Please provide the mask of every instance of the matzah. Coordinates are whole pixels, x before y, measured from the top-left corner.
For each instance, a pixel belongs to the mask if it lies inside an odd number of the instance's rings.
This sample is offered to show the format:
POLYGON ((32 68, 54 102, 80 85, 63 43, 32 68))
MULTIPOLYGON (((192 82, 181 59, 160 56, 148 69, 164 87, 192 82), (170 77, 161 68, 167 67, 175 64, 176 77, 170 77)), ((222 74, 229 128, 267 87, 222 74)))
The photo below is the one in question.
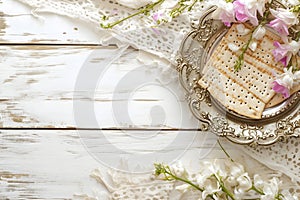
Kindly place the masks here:
POLYGON ((244 115, 253 118, 257 119, 261 118, 262 111, 264 110, 265 104, 259 99, 232 80, 230 79, 220 71, 216 68, 210 67, 206 73, 211 75, 207 80, 201 79, 199 83, 204 87, 207 88, 211 95, 219 101, 222 102, 224 106, 231 110, 238 111, 244 115), (215 87, 208 87, 212 85, 215 87))
POLYGON ((234 24, 223 38, 218 46, 215 50, 204 68, 203 75, 199 82, 202 87, 207 88, 211 95, 229 109, 234 111, 242 115, 252 118, 257 119, 261 118, 265 106, 273 97, 276 92, 272 90, 273 74, 274 72, 279 74, 283 73, 282 64, 275 61, 271 51, 274 49, 273 42, 276 41, 281 41, 280 37, 268 30, 262 40, 258 41, 257 48, 254 52, 249 49, 246 52, 244 56, 244 64, 238 72, 235 72, 234 67, 236 61, 241 53, 241 51, 233 52, 228 46, 231 42, 237 46, 242 47, 248 40, 250 36, 249 34, 244 36, 239 35, 236 30, 236 24, 234 24), (226 83, 231 83, 235 87, 226 87, 226 83), (235 105, 231 103, 235 101, 235 105), (217 75, 221 78, 216 78, 217 75), (244 102, 241 105, 240 102, 244 102))

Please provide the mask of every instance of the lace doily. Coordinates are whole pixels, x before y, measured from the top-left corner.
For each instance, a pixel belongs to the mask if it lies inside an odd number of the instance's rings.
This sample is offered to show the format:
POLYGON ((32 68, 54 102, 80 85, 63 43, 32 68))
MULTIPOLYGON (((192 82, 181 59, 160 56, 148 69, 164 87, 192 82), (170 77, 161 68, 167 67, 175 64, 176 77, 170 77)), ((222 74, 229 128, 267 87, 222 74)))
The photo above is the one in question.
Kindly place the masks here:
MULTIPOLYGON (((210 5, 206 3, 197 4, 192 12, 184 14, 174 20, 170 23, 159 26, 155 31, 151 27, 151 23, 137 17, 122 24, 109 31, 111 36, 107 38, 107 29, 104 34, 100 34, 102 30, 99 25, 101 22, 101 18, 104 14, 109 15, 111 20, 118 19, 135 12, 131 9, 123 6, 111 0, 18 0, 32 7, 32 13, 38 16, 45 12, 49 12, 58 14, 81 20, 95 27, 99 32, 99 41, 103 41, 110 42, 110 38, 116 38, 122 43, 126 43, 138 48, 167 59, 171 62, 174 62, 174 58, 184 34, 190 30, 190 24, 195 23, 202 14, 210 5), (100 36, 105 34, 105 38, 100 36)), ((280 142, 274 145, 267 147, 258 147, 254 148, 237 146, 236 148, 240 149, 244 152, 260 162, 273 169, 280 171, 288 176, 299 185, 297 188, 291 186, 290 190, 296 192, 300 195, 300 143, 299 139, 291 139, 286 142, 280 142)), ((125 199, 123 195, 127 195, 128 199, 134 199, 134 193, 143 191, 153 197, 160 196, 156 199, 168 199, 170 192, 173 188, 172 183, 161 183, 155 182, 156 187, 163 188, 161 193, 156 194, 151 191, 151 187, 145 185, 141 188, 137 186, 132 185, 133 190, 129 190, 130 194, 125 192, 129 188, 124 188, 122 195, 117 193, 114 199, 125 199)), ((94 176, 101 176, 98 171, 94 176)), ((227 144, 226 146, 231 146, 234 144, 227 144)), ((111 190, 114 196, 114 190, 111 190)), ((239 154, 243 154, 241 151, 239 154)))
POLYGON ((291 188, 300 195, 300 142, 299 138, 292 138, 287 141, 283 142, 279 142, 273 145, 264 147, 265 146, 252 147, 254 148, 248 147, 242 147, 244 152, 261 162, 272 169, 280 171, 290 177, 293 182, 297 183, 298 187, 296 188, 291 188))
MULTIPOLYGON (((118 39, 123 43, 128 43, 134 47, 154 54, 167 59, 173 62, 184 34, 190 30, 190 23, 196 23, 202 14, 210 5, 207 4, 200 3, 196 4, 193 12, 184 14, 176 18, 170 23, 161 25, 161 26, 153 28, 154 22, 145 17, 136 17, 127 21, 126 21, 110 30, 105 30, 105 32, 109 31, 113 37, 118 39)), ((91 25, 100 31, 99 36, 99 40, 102 44, 103 41, 110 42, 107 34, 100 34, 104 32, 100 25, 103 15, 109 16, 111 21, 117 20, 133 13, 133 9, 122 6, 115 1, 103 0, 95 1, 97 0, 18 0, 32 7, 32 12, 35 16, 39 16, 46 12, 54 13, 65 16, 81 20, 91 25), (104 38, 100 35, 105 35, 104 38)))
MULTIPOLYGON (((94 170, 90 176, 107 189, 107 193, 101 192, 96 192, 91 196, 84 194, 79 194, 75 195, 76 199, 81 200, 111 199, 112 200, 137 200, 141 199, 150 200, 187 200, 197 200, 201 199, 201 192, 194 190, 183 191, 178 188, 184 183, 172 181, 170 182, 158 180, 150 173, 136 174, 121 172, 114 170, 100 168, 94 170)), ((280 188, 284 190, 289 189, 293 193, 300 195, 299 192, 294 189, 294 185, 290 183, 288 178, 279 172, 273 172, 265 166, 258 164, 252 159, 242 154, 230 151, 232 158, 240 163, 243 163, 251 178, 255 174, 260 174, 265 181, 274 177, 280 178, 284 185, 280 188)), ((188 171, 191 177, 196 177, 201 170, 200 165, 196 166, 190 163, 185 163, 184 166, 188 171)), ((217 153, 213 151, 208 157, 207 159, 212 159, 212 157, 218 157, 217 153)), ((256 195, 251 196, 249 193, 249 199, 257 199, 256 195)))

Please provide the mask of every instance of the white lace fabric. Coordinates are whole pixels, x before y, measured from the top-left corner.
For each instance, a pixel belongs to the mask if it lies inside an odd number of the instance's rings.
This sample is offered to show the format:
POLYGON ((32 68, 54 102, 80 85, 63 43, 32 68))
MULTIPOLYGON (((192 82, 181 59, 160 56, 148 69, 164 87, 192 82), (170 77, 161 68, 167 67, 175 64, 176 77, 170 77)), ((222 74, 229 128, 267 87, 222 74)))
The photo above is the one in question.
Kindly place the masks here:
MULTIPOLYGON (((176 18, 170 23, 162 25, 158 27, 154 27, 154 21, 150 20, 146 17, 141 17, 139 16, 124 22, 110 30, 105 30, 106 33, 109 31, 113 37, 118 39, 123 43, 127 43, 137 48, 154 54, 167 59, 173 62, 181 41, 185 33, 189 31, 191 22, 197 22, 197 21, 203 12, 209 5, 200 3, 195 5, 195 9, 196 11, 188 13, 176 18)), ((33 14, 37 16, 42 15, 43 12, 49 12, 70 17, 76 19, 78 19, 91 25, 99 30, 99 41, 103 42, 109 39, 101 37, 101 35, 106 35, 100 25, 103 21, 102 19, 103 15, 109 16, 111 22, 127 16, 135 12, 134 10, 123 6, 114 1, 104 0, 26 0, 18 0, 32 7, 33 14)))
MULTIPOLYGON (((207 3, 200 3, 196 5, 192 12, 184 14, 174 20, 170 23, 153 28, 151 22, 143 20, 138 16, 121 24, 108 31, 100 28, 101 19, 103 15, 109 15, 111 20, 113 21, 129 15, 133 13, 133 9, 125 7, 112 0, 18 0, 32 7, 33 14, 42 15, 43 12, 49 12, 70 17, 87 23, 97 28, 99 32, 99 41, 107 40, 107 32, 111 33, 109 37, 118 39, 122 43, 130 44, 134 47, 151 53, 168 60, 174 62, 177 51, 184 34, 190 30, 190 24, 197 21, 202 14, 210 5, 207 3), (105 38, 101 37, 105 34, 105 38)), ((290 188, 300 195, 300 143, 299 139, 291 139, 286 142, 280 142, 274 145, 267 147, 258 147, 254 148, 237 146, 236 148, 244 150, 235 154, 241 154, 245 153, 262 163, 271 168, 279 171, 287 175, 297 184, 290 188)), ((111 199, 139 199, 134 196, 141 192, 150 197, 147 199, 168 199, 170 192, 173 188, 172 183, 151 182, 156 184, 152 187, 159 187, 162 189, 157 194, 151 190, 151 186, 144 182, 143 188, 138 183, 137 185, 133 183, 130 186, 131 190, 128 190, 128 187, 123 188, 118 186, 118 190, 111 190, 112 195, 111 199)), ((95 176, 101 176, 97 172, 95 176)), ((231 146, 234 144, 226 144, 231 146)))

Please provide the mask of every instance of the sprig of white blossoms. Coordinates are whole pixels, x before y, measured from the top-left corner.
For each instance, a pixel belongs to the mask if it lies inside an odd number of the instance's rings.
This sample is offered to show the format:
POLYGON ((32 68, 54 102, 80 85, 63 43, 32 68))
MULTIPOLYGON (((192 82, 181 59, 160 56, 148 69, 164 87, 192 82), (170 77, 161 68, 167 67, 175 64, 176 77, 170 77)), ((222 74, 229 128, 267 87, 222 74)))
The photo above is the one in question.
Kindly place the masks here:
POLYGON ((196 175, 189 173, 187 169, 179 162, 174 165, 170 166, 162 164, 155 164, 155 174, 158 179, 169 181, 178 181, 182 183, 175 188, 183 193, 195 189, 201 192, 201 196, 199 196, 199 200, 204 200, 208 199, 219 200, 226 199, 237 200, 242 199, 250 195, 259 196, 259 200, 298 200, 298 198, 295 194, 291 194, 289 191, 280 189, 282 182, 276 177, 264 181, 260 175, 255 174, 252 179, 247 171, 246 173, 244 166, 229 159, 218 159, 211 161, 205 161, 201 162, 201 169, 196 175))
POLYGON ((157 26, 161 24, 171 22, 175 18, 179 16, 185 12, 191 11, 198 2, 202 2, 204 0, 143 0, 139 1, 135 0, 115 0, 120 4, 133 9, 138 10, 130 15, 126 17, 110 23, 110 15, 103 15, 102 18, 103 22, 100 24, 102 28, 112 28, 131 18, 141 15, 146 17, 144 22, 152 22, 149 24, 153 24, 153 26, 157 26))

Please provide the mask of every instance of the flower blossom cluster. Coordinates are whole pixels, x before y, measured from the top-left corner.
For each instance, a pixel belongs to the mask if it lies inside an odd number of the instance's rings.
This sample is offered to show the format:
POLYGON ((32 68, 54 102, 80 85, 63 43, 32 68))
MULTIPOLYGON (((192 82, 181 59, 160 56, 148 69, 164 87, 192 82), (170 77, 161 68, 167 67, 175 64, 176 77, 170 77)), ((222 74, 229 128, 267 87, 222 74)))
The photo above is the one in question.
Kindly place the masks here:
POLYGON ((212 199, 216 200, 227 199, 243 199, 252 195, 257 197, 258 195, 260 200, 298 200, 297 196, 287 191, 280 188, 283 184, 276 176, 265 181, 260 175, 256 174, 254 176, 250 176, 248 172, 246 172, 244 166, 229 159, 217 159, 210 161, 205 161, 201 162, 201 169, 198 173, 194 174, 188 172, 181 163, 177 163, 171 166, 160 164, 155 165, 156 169, 155 174, 161 179, 171 181, 176 180, 182 182, 175 188, 184 193, 188 192, 190 190, 198 189, 201 193, 199 200, 212 199))
MULTIPOLYGON (((274 40, 274 45, 273 56, 276 61, 282 63, 284 74, 275 75, 273 84, 273 88, 277 93, 281 93, 287 99, 290 95, 290 90, 297 85, 300 84, 299 68, 300 62, 299 56, 300 44, 300 31, 292 36, 289 31, 291 27, 299 25, 299 16, 300 0, 289 0, 285 2, 291 6, 287 8, 280 8, 272 9, 273 0, 224 0, 219 2, 219 6, 213 14, 213 17, 221 20, 225 26, 230 27, 232 23, 243 23, 247 22, 255 27, 252 33, 252 36, 245 47, 241 47, 243 50, 242 55, 248 48, 255 52, 257 46, 257 42, 263 38, 266 32, 265 25, 275 30, 280 35, 283 43, 274 40), (296 38, 292 38, 296 36, 296 38)), ((251 32, 244 27, 238 29, 239 34, 244 35, 251 32)), ((229 44, 229 48, 234 51, 240 50, 232 44, 229 44)), ((234 68, 236 69, 240 69, 241 65, 234 68)), ((240 60, 236 64, 243 64, 240 60)), ((243 56, 238 57, 243 59, 243 56)))

